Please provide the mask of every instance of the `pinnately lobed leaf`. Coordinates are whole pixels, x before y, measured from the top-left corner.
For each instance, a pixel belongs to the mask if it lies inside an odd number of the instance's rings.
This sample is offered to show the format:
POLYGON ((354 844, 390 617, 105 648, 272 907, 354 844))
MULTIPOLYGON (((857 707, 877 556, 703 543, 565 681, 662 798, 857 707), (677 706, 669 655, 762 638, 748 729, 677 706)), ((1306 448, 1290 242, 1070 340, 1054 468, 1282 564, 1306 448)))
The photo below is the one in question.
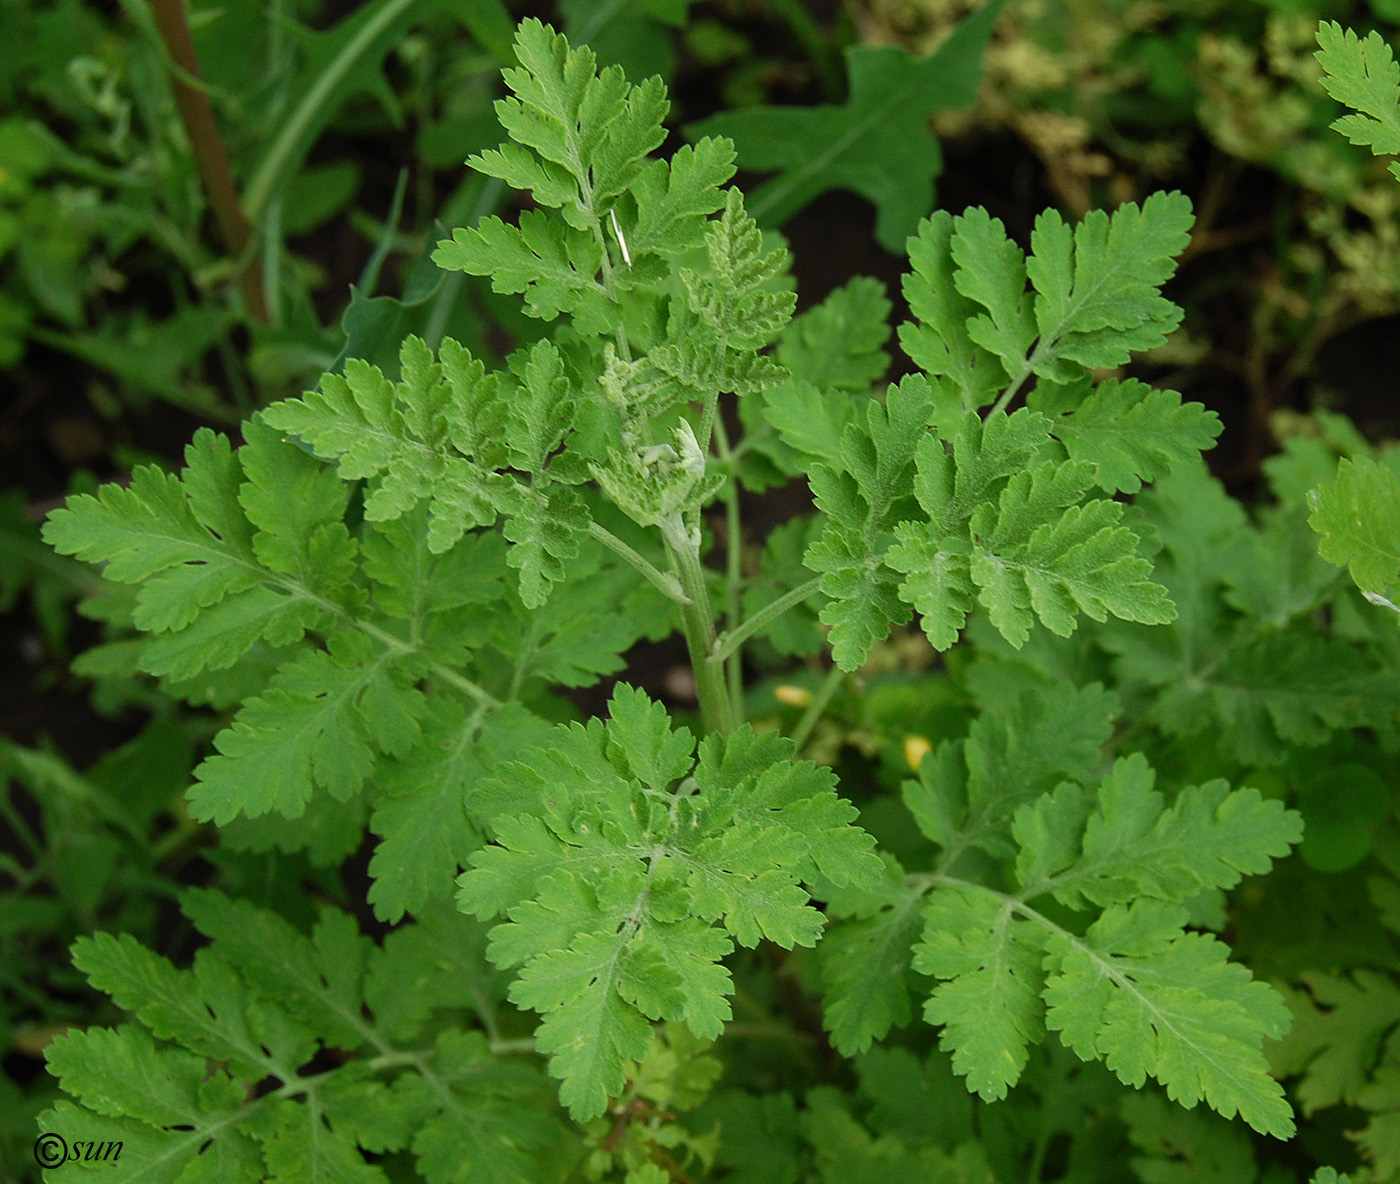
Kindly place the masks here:
POLYGON ((985 1099, 1001 1098, 1022 1073, 1030 1046, 1052 1030, 1083 1060, 1100 1059, 1126 1084, 1138 1087, 1151 1075, 1188 1108, 1203 1098, 1226 1118, 1239 1114, 1255 1129, 1284 1139, 1292 1135, 1293 1121, 1281 1087, 1269 1075, 1259 1044, 1283 1035, 1291 1019, 1278 993, 1226 959, 1228 950, 1211 935, 1187 932, 1184 902, 1206 889, 1232 887, 1243 874, 1263 871, 1302 837, 1301 816, 1247 788, 1230 793, 1222 782, 1187 788, 1169 810, 1151 787, 1153 773, 1140 753, 1118 760, 1092 797, 1073 781, 1019 809, 1012 824, 1019 890, 1013 894, 958 880, 936 881, 926 906, 924 938, 914 951, 914 968, 941 980, 924 1008, 927 1021, 944 1025, 943 1046, 953 1052, 953 1065, 985 1099), (1048 893, 1073 910, 1100 909, 1083 935, 1052 920, 1032 903, 1048 893))
POLYGON ((704 740, 696 760, 694 739, 686 729, 672 730, 666 711, 642 693, 620 685, 613 695, 609 722, 557 727, 552 742, 504 768, 472 797, 472 811, 490 819, 496 842, 472 856, 472 867, 460 877, 459 905, 482 919, 507 918, 491 931, 490 958, 500 966, 522 968, 510 995, 518 1005, 542 1012, 541 1040, 570 1111, 580 1119, 600 1114, 622 1085, 626 1063, 645 1052, 649 1019, 679 1020, 700 1037, 715 1038, 729 1015, 730 973, 718 963, 736 943, 751 947, 765 938, 786 948, 815 944, 824 920, 800 885, 818 876, 837 884, 874 882, 880 867, 868 835, 851 825, 856 811, 836 796, 831 773, 807 762, 792 763, 792 742, 746 729, 704 740))
MULTIPOLYGON (((1321 84, 1330 96, 1355 110, 1333 121, 1332 128, 1341 133, 1352 143, 1367 146, 1377 155, 1400 153, 1400 71, 1390 47, 1378 32, 1372 31, 1364 38, 1332 21, 1323 21, 1318 26, 1316 35, 1320 48, 1315 55, 1323 70, 1321 84)), ((1400 180, 1400 166, 1392 162, 1391 172, 1400 180)))

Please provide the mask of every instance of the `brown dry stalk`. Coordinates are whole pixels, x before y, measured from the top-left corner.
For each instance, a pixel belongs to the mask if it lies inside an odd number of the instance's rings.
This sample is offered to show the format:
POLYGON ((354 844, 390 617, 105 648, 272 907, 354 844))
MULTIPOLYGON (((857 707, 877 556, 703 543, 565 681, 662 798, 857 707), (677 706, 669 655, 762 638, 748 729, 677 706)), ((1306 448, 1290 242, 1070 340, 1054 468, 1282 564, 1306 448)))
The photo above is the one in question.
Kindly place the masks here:
MULTIPOLYGON (((201 78, 183 0, 150 0, 154 22, 176 68, 172 74, 175 99, 188 136, 201 182, 230 257, 236 262, 244 259, 253 230, 240 202, 230 169, 227 151, 204 90, 197 84, 201 78)), ((260 262, 254 254, 239 271, 238 283, 251 317, 264 324, 269 321, 260 262)))

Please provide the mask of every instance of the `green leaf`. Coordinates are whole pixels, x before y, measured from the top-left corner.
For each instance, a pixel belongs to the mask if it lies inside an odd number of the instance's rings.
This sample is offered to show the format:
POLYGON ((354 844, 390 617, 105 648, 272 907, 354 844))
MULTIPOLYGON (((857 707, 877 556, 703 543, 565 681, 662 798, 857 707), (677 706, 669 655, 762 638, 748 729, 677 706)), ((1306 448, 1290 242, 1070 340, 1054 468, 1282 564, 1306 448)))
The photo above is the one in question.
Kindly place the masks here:
POLYGON ((833 600, 823 608, 821 619, 832 627, 830 638, 836 663, 843 669, 856 670, 875 641, 887 635, 891 624, 902 623, 908 616, 897 597, 895 577, 881 563, 883 535, 895 524, 895 506, 911 483, 915 445, 927 427, 933 403, 927 382, 915 375, 889 390, 884 406, 874 400, 867 404, 864 422, 854 421, 846 426, 840 444, 841 467, 815 464, 809 478, 818 508, 827 515, 827 526, 818 541, 810 547, 804 560, 809 569, 822 574, 821 590, 833 600))
POLYGON ((532 17, 520 24, 515 45, 521 67, 504 72, 514 96, 496 103, 497 116, 513 140, 468 159, 469 164, 516 187, 531 190, 538 206, 560 210, 561 219, 537 210, 525 211, 514 227, 493 216, 439 244, 432 258, 443 268, 489 277, 495 292, 524 294, 528 313, 548 321, 567 312, 582 333, 599 334, 614 331, 623 318, 622 293, 655 283, 658 262, 689 250, 700 241, 708 216, 724 204, 719 187, 733 175, 733 151, 727 142, 706 140, 677 152, 669 162, 647 160, 665 137, 662 123, 670 106, 659 78, 631 86, 615 65, 598 71, 596 54, 585 45, 573 50, 564 38, 532 17))
MULTIPOLYGON (((1330 125, 1352 143, 1369 147, 1375 155, 1400 153, 1400 70, 1389 46, 1379 33, 1372 31, 1364 39, 1333 21, 1319 22, 1316 35, 1320 48, 1315 55, 1323 70, 1322 85, 1329 95, 1357 112, 1339 118, 1330 125)), ((1400 167, 1393 163, 1390 170, 1400 179, 1400 167)))
POLYGON ((524 211, 517 226, 510 226, 494 215, 482 219, 476 227, 455 229, 451 240, 440 241, 431 258, 442 269, 490 277, 493 291, 505 294, 524 294, 526 312, 542 320, 555 320, 562 312, 570 315, 582 333, 601 333, 618 321, 618 307, 595 276, 602 264, 603 249, 595 238, 573 227, 564 226, 540 211, 524 211))
POLYGON ((579 535, 579 555, 568 564, 568 580, 551 592, 548 614, 531 612, 515 604, 495 618, 488 636, 492 646, 518 673, 522 685, 539 684, 585 688, 624 668, 623 654, 642 637, 657 641, 673 631, 672 601, 666 600, 629 565, 619 560, 590 537, 579 535))
POLYGON ((230 666, 262 637, 275 645, 288 645, 327 621, 325 594, 338 599, 354 562, 354 546, 340 521, 345 499, 319 482, 293 448, 274 441, 254 423, 249 425, 249 444, 235 454, 226 439, 202 428, 186 450, 187 466, 177 478, 149 465, 136 468, 129 486, 105 485, 96 496, 80 495, 49 517, 44 539, 62 553, 105 564, 104 575, 117 583, 138 584, 133 619, 137 627, 158 634, 143 650, 141 665, 151 673, 181 679, 230 666), (279 503, 267 493, 283 481, 306 498, 301 504, 279 503), (246 496, 257 521, 249 519, 240 500, 246 496), (246 457, 257 480, 244 482, 246 457))
MULTIPOLYGON (((518 26, 515 49, 522 68, 504 70, 504 78, 516 97, 500 100, 495 106, 502 125, 517 144, 528 146, 545 161, 561 167, 578 187, 573 212, 581 219, 572 223, 582 226, 591 206, 625 191, 636 178, 642 159, 665 139, 662 123, 669 107, 659 78, 634 87, 628 84, 618 67, 596 70, 596 56, 586 45, 571 49, 566 39, 535 19, 527 19, 518 26)), ((485 154, 468 162, 496 176, 500 160, 485 154)))
POLYGON ((446 551, 470 528, 493 525, 499 511, 513 504, 514 481, 494 471, 506 462, 501 442, 506 413, 494 376, 485 376, 483 365, 451 339, 444 341, 438 362, 418 337, 405 339, 400 354, 403 378, 397 383, 389 381, 379 369, 357 359, 348 360, 344 376, 325 374, 318 391, 274 405, 263 412, 266 423, 307 443, 321 459, 337 461, 339 476, 346 481, 370 479, 364 514, 370 522, 391 521, 426 500, 430 506, 429 547, 435 554, 446 551))
POLYGON ((570 562, 579 554, 579 534, 587 530, 589 518, 585 505, 573 490, 553 486, 547 492, 531 487, 523 490, 503 528, 504 535, 513 545, 507 555, 507 563, 520 572, 519 595, 527 609, 537 609, 544 605, 554 586, 567 580, 570 562))
POLYGON ((611 722, 557 727, 553 741, 518 763, 508 763, 473 797, 473 809, 491 818, 497 842, 476 853, 460 881, 459 906, 484 919, 504 915, 509 919, 492 930, 490 956, 497 965, 523 967, 511 993, 513 1002, 545 1013, 541 1046, 552 1052, 550 1072, 563 1080, 561 1097, 579 1119, 600 1114, 624 1082, 625 1064, 646 1052, 649 1019, 681 1020, 699 1037, 715 1038, 728 1016, 729 975, 718 963, 735 941, 752 946, 765 937, 787 947, 814 944, 824 921, 799 885, 819 875, 838 884, 871 880, 879 871, 868 837, 851 825, 855 810, 835 796, 833 776, 808 762, 792 763, 792 742, 744 728, 729 737, 707 737, 695 764, 693 738, 684 729, 672 732, 665 709, 621 684, 612 697, 611 722))
POLYGON ((1309 527, 1305 507, 1299 503, 1266 516, 1258 530, 1245 530, 1234 535, 1234 555, 1224 555, 1220 573, 1228 587, 1221 595, 1228 605, 1269 628, 1284 629, 1303 614, 1310 614, 1338 592, 1343 575, 1319 555, 1317 537, 1309 527))
POLYGON ((635 216, 625 209, 619 214, 630 256, 635 262, 649 255, 670 256, 686 251, 702 239, 709 216, 725 206, 722 187, 734 174, 734 153, 732 144, 726 140, 705 138, 692 145, 683 145, 666 161, 651 161, 638 176, 630 191, 636 206, 635 216))
POLYGON ((418 913, 428 900, 446 895, 461 866, 485 839, 466 809, 468 794, 488 777, 491 764, 549 735, 549 726, 513 704, 493 712, 483 733, 483 710, 469 716, 462 703, 443 695, 429 701, 422 743, 404 758, 386 763, 377 780, 380 794, 369 826, 381 838, 368 868, 373 883, 367 897, 380 920, 394 923, 407 912, 418 913))
POLYGON ((352 917, 336 909, 325 908, 309 940, 278 915, 211 889, 189 889, 181 898, 182 908, 196 927, 217 944, 219 954, 237 967, 253 991, 266 1001, 274 1002, 328 1044, 354 1050, 368 1039, 369 1025, 361 1014, 363 973, 372 943, 360 934, 352 917))
POLYGON ((514 467, 533 474, 544 473, 549 455, 558 448, 574 425, 576 410, 562 356, 550 341, 538 341, 524 356, 512 360, 522 381, 520 387, 511 393, 509 413, 505 425, 505 436, 509 449, 509 462, 514 467))
POLYGON ((1160 1093, 1145 1090, 1124 1096, 1119 1108, 1128 1126, 1128 1138, 1145 1154, 1130 1161, 1139 1179, 1146 1184, 1182 1184, 1192 1179, 1255 1181, 1258 1175, 1252 1143, 1246 1131, 1211 1114, 1172 1107, 1160 1093))
POLYGON ((1400 989, 1390 976, 1359 968, 1345 974, 1306 971, 1300 976, 1307 990, 1287 992, 1293 1017, 1292 1029, 1275 1045, 1270 1047, 1270 1064, 1280 1076, 1303 1075, 1294 1088, 1304 1114, 1343 1104, 1354 1107, 1377 1068, 1382 1046, 1400 1022, 1400 989))
POLYGON ((1400 611, 1400 482, 1392 471, 1375 460, 1341 458, 1333 485, 1308 492, 1309 524, 1323 538, 1318 548, 1323 558, 1334 564, 1347 566, 1354 581, 1370 602, 1400 611))
POLYGON ((1102 906, 1142 896, 1183 904, 1209 888, 1233 888, 1244 875, 1266 873, 1274 859, 1283 858, 1303 837, 1302 816, 1250 787, 1231 792, 1223 779, 1182 789, 1171 806, 1165 809, 1162 795, 1153 790, 1154 773, 1140 752, 1120 759, 1099 786, 1097 808, 1090 813, 1077 786, 1067 783, 1017 812, 1012 832, 1021 848, 1016 876, 1029 896, 1048 891, 1068 907, 1084 907, 1086 902, 1102 906))
MULTIPOLYGON (((202 1120, 204 1108, 197 1095, 204 1076, 204 1058, 176 1050, 157 1050, 150 1037, 136 1026, 118 1031, 96 1027, 90 1031, 77 1031, 58 1038, 48 1050, 49 1067, 69 1092, 100 1113, 137 1118, 156 1127, 173 1127, 184 1122, 191 1125, 202 1120)), ((216 1083, 225 1103, 238 1100, 237 1086, 230 1098, 231 1081, 225 1078, 216 1083)))
POLYGON ((1181 319, 1182 311, 1156 290, 1175 272, 1175 257, 1186 247, 1193 218, 1190 200, 1177 191, 1152 193, 1141 206, 1127 202, 1111 214, 1092 209, 1072 232, 1057 212, 1049 209, 1037 217, 1032 236, 1032 255, 1027 262, 1027 274, 1036 290, 1035 315, 1040 336, 1029 364, 1037 375, 1068 382, 1079 373, 1068 361, 1087 367, 1111 367, 1127 363, 1132 353, 1162 344, 1181 319))
POLYGON ((934 876, 914 968, 943 980, 924 1008, 927 1020, 945 1025, 941 1046, 954 1053, 954 1067, 985 1100, 999 1098, 1018 1081, 1031 1045, 1052 1029, 1083 1060, 1103 1059, 1124 1083, 1138 1088, 1151 1075, 1188 1109, 1203 1098, 1227 1119, 1239 1112, 1254 1129, 1286 1139, 1294 1127, 1281 1087, 1268 1076, 1260 1044, 1287 1031, 1288 1013, 1276 992, 1226 960, 1228 950, 1211 936, 1184 931, 1189 911, 1179 904, 1206 889, 1234 886, 1245 872, 1263 872, 1301 836, 1301 817, 1249 789, 1228 793, 1222 782, 1184 789, 1169 810, 1151 789, 1152 773, 1140 753, 1119 760, 1092 796, 1070 781, 1018 809, 1012 829, 1017 849, 1014 896, 943 874, 934 876), (1068 910, 1102 909, 1088 924, 1049 917, 1030 903, 1049 892, 1068 910))
POLYGON ((1008 711, 982 713, 973 721, 965 740, 944 742, 918 765, 918 780, 903 782, 903 800, 923 834, 948 852, 949 868, 959 851, 977 847, 1001 858, 1015 852, 1007 825, 1018 808, 1039 798, 1064 777, 1086 781, 1100 764, 1102 746, 1109 739, 1120 708, 1117 696, 1096 683, 1080 688, 1060 681, 1042 691, 1022 691, 1008 711))
POLYGON ((1092 210, 1073 231, 1053 209, 1037 216, 1029 259, 1007 238, 1003 224, 976 207, 955 218, 940 210, 923 221, 909 247, 913 273, 905 279, 905 293, 917 323, 901 327, 901 341, 912 358, 932 376, 946 376, 957 386, 964 412, 988 403, 1000 388, 1004 404, 1031 373, 1055 383, 1071 383, 1082 376, 1083 368, 1112 367, 1128 362, 1132 353, 1162 344, 1181 319, 1181 310, 1157 291, 1175 270, 1174 257, 1187 246, 1192 218, 1190 201, 1178 192, 1152 194, 1141 207, 1128 202, 1111 214, 1092 210), (1028 278, 1035 296, 1024 291, 1028 278))
POLYGON ((885 556, 886 565, 908 576, 899 586, 899 597, 919 610, 926 635, 936 648, 946 649, 953 645, 973 606, 970 541, 964 523, 1002 480, 1021 470, 1043 440, 1044 420, 1036 414, 1022 409, 1009 417, 995 413, 984 422, 974 413, 963 414, 950 457, 937 437, 929 435, 918 442, 913 489, 928 521, 900 523, 896 543, 885 556))
POLYGON ((63 1101, 40 1117, 40 1129, 68 1139, 121 1144, 102 1169, 115 1180, 143 1181, 345 1180, 384 1183, 388 1176, 364 1157, 412 1148, 418 1169, 431 1184, 537 1184, 564 1145, 542 1073, 524 1062, 492 1056, 485 1036, 433 1022, 437 1037, 426 1050, 416 1038, 437 1008, 490 1007, 490 982, 463 948, 473 941, 470 927, 437 916, 431 925, 399 926, 380 949, 361 936, 348 914, 326 908, 308 939, 275 914, 205 889, 184 896, 184 909, 211 941, 188 971, 180 971, 127 935, 101 934, 74 944, 75 964, 140 1020, 113 1031, 96 1027, 62 1036, 47 1048, 51 1069, 83 1106, 63 1101), (362 1046, 372 1048, 378 1064, 354 1055, 362 1046), (414 1043, 401 1049, 390 1042, 400 1036, 414 1043))
POLYGON ((649 361, 671 378, 707 398, 715 391, 748 394, 773 385, 786 375, 780 366, 758 353, 787 325, 796 302, 795 293, 773 289, 786 264, 785 250, 763 251, 762 233, 745 210, 741 192, 727 189, 722 217, 709 223, 704 238, 708 267, 704 272, 681 267, 679 274, 690 316, 680 318, 674 301, 666 339, 649 352, 649 361))
MULTIPOLYGON (((910 269, 902 279, 903 294, 916 321, 902 323, 898 338, 907 355, 931 378, 948 377, 960 395, 962 411, 972 410, 991 402, 1007 377, 1007 371, 992 353, 975 342, 970 334, 970 324, 979 314, 978 305, 958 288, 951 244, 957 221, 947 211, 937 210, 919 223, 916 233, 907 241, 910 269)), ((947 431, 950 425, 940 424, 947 431)))
POLYGON ((1065 445, 1071 459, 1094 463, 1096 484, 1107 493, 1138 493, 1144 481, 1153 481, 1169 472, 1174 464, 1193 460, 1200 452, 1213 447, 1223 428, 1216 413, 1195 402, 1183 404, 1177 392, 1156 390, 1135 379, 1112 379, 1090 390, 1085 382, 1062 387, 1041 381, 1027 398, 1027 406, 1050 417, 1050 432, 1065 445))
POLYGON ((535 1184, 556 1174, 553 1168, 562 1147, 572 1146, 573 1134, 567 1135, 552 1109, 546 1082, 537 1071, 492 1055, 481 1033, 449 1030, 437 1038, 430 1067, 435 1077, 451 1091, 445 1097, 425 1079, 415 1082, 412 1098, 428 1116, 414 1132, 412 1146, 418 1170, 429 1184, 535 1184))
POLYGON ((1147 579, 1152 566, 1136 553, 1137 539, 1128 528, 1118 526, 1123 506, 1105 499, 1077 505, 1091 478, 1087 466, 1072 461, 1062 466, 1047 464, 1013 477, 1001 494, 996 509, 984 504, 973 513, 970 526, 974 547, 968 569, 995 626, 1018 649, 1028 635, 1033 613, 1058 636, 1069 636, 1076 626, 1076 608, 1100 622, 1109 614, 1146 624, 1161 624, 1173 620, 1176 613, 1163 588, 1147 579), (1053 520, 1054 511, 1063 509, 1058 521, 1053 520))
POLYGON ((823 937, 819 949, 824 997, 824 1023, 837 1050, 847 1057, 864 1051, 894 1028, 907 1026, 913 1016, 907 973, 910 949, 918 937, 922 922, 922 892, 904 887, 902 870, 892 857, 886 857, 886 875, 871 892, 839 894, 828 910, 840 914, 853 914, 852 919, 835 922, 823 937))
POLYGON ((824 105, 811 108, 762 107, 724 113, 686 128, 688 136, 723 136, 735 141, 739 167, 756 171, 780 171, 780 175, 756 189, 751 203, 757 217, 767 226, 781 225, 820 194, 834 188, 850 189, 874 203, 877 209, 876 235, 886 249, 897 253, 917 222, 934 205, 933 181, 942 169, 941 150, 927 127, 933 113, 967 106, 974 100, 982 53, 1002 6, 994 0, 963 21, 935 53, 919 59, 896 47, 855 47, 848 51, 849 99, 841 106, 824 105))
POLYGON ((484 607, 505 599, 506 547, 503 539, 495 533, 471 533, 440 555, 432 552, 429 543, 431 520, 424 502, 416 510, 396 519, 375 524, 361 535, 363 569, 370 582, 374 609, 390 618, 406 622, 412 635, 436 640, 441 623, 450 622, 455 637, 469 636, 458 611, 469 607, 479 613, 484 607))
POLYGON ((924 909, 925 939, 914 948, 914 969, 947 981, 934 989, 923 1010, 928 1023, 945 1025, 940 1047, 953 1053, 953 1068, 984 1101, 1001 1100, 1026 1066, 1028 1045, 1044 1038, 1043 953, 1030 924, 1015 915, 1012 903, 987 890, 967 885, 936 889, 924 909))
POLYGON ((845 427, 856 419, 860 411, 860 401, 843 392, 821 389, 804 380, 792 378, 762 392, 764 419, 778 434, 788 453, 775 457, 789 476, 805 475, 812 460, 817 460, 834 469, 841 468, 841 440, 845 427))
POLYGON ((246 702, 232 725, 215 740, 216 753, 194 770, 198 782, 188 793, 192 816, 225 824, 240 813, 252 819, 273 809, 288 818, 299 817, 317 784, 343 802, 357 792, 374 767, 377 751, 400 756, 420 742, 424 697, 397 666, 391 653, 372 654, 369 642, 357 634, 335 634, 328 652, 312 651, 284 666, 265 693, 246 702))
POLYGON ((967 321, 967 337, 999 359, 1006 374, 1018 374, 1037 332, 1031 304, 1025 291, 1026 268, 1024 252, 1006 236, 1004 224, 977 206, 953 221, 956 228, 949 245, 955 269, 954 282, 962 296, 988 310, 967 321))
POLYGON ((779 362, 800 382, 810 383, 823 390, 866 392, 885 375, 890 359, 884 347, 891 333, 888 318, 892 307, 882 282, 871 277, 857 276, 833 291, 819 304, 795 318, 781 339, 777 353, 779 362))
MULTIPOLYGON (((1377 666, 1349 642, 1300 625, 1281 632, 1244 636, 1217 648, 1206 669, 1195 671, 1182 661, 1183 637, 1172 639, 1171 654, 1160 661, 1151 651, 1121 660, 1123 675, 1160 688, 1145 717, 1171 736, 1196 736, 1208 729, 1218 733, 1243 765, 1277 764, 1289 745, 1315 747, 1325 743, 1337 729, 1361 726, 1384 726, 1400 704, 1400 691, 1392 675, 1377 666)), ((1114 651, 1127 654, 1128 648, 1117 634, 1107 642, 1114 651)), ((1203 651, 1185 650, 1186 659, 1203 651)))
POLYGON ((1303 861, 1315 870, 1330 873, 1342 872, 1358 865, 1371 854, 1379 829, 1389 817, 1394 807, 1394 794, 1390 786, 1372 769, 1353 763, 1330 764, 1310 776, 1299 804, 1308 830, 1298 853, 1303 861))
POLYGON ((248 1016, 248 991, 226 960, 212 952, 199 952, 191 970, 179 970, 127 934, 100 933, 91 938, 81 938, 73 944, 73 964, 86 975, 93 986, 109 994, 120 1007, 136 1014, 153 1035, 197 1052, 211 1060, 225 1062, 236 1075, 255 1080, 270 1073, 292 1072, 312 1044, 310 1032, 273 1014, 263 1017, 248 1016))
POLYGON ((1250 980, 1247 970, 1226 961, 1227 949, 1211 935, 1183 932, 1187 910, 1157 900, 1140 899, 1129 905, 1115 905, 1094 922, 1082 939, 1055 933, 1047 941, 1046 1025, 1085 1060, 1100 1056, 1125 1084, 1139 1088, 1149 1075, 1165 1084, 1169 1097, 1189 1108, 1202 1099, 1227 1118, 1239 1114, 1252 1128, 1284 1140, 1294 1133, 1294 1121, 1280 1086, 1268 1076, 1259 1044, 1263 1036, 1277 1038, 1287 1029, 1289 1014, 1271 987, 1250 980))
MULTIPOLYGON (((90 1146, 99 1170, 117 1184, 171 1184, 191 1178, 186 1170, 207 1171, 218 1178, 250 1184, 263 1176, 263 1162, 255 1143, 230 1125, 239 1108, 218 1095, 217 1086, 210 1090, 210 1108, 201 1111, 198 1122, 188 1122, 175 1132, 129 1118, 111 1118, 62 1099, 38 1117, 44 1133, 59 1136, 71 1148, 90 1146)), ((70 1063, 67 1069, 76 1089, 85 1077, 70 1063)), ((73 1048, 77 1056, 91 1050, 91 1045, 81 1044, 73 1048)))
POLYGON ((350 491, 329 472, 299 450, 285 446, 265 424, 255 418, 242 426, 245 444, 238 454, 246 479, 239 490, 239 500, 253 528, 252 549, 259 562, 272 572, 294 577, 303 587, 327 599, 336 598, 353 580, 358 549, 343 522, 350 491))
POLYGON ((993 414, 984 423, 971 411, 964 418, 950 456, 934 436, 919 443, 914 489, 929 522, 901 524, 885 563, 907 574, 898 595, 920 610, 930 642, 941 650, 954 644, 977 595, 1002 635, 1018 649, 1026 640, 1034 615, 1055 633, 1067 637, 1076 626, 1075 609, 1103 621, 1108 613, 1148 624, 1172 620, 1172 610, 1162 588, 1146 579, 1151 566, 1136 554, 1137 537, 1118 524, 1123 507, 1104 499, 1077 505, 1092 483, 1093 468, 1088 462, 1044 463, 1028 471, 1025 465, 1044 436, 1045 417, 1023 409, 1010 417, 993 414), (992 492, 1003 478, 1009 478, 994 499, 992 492))

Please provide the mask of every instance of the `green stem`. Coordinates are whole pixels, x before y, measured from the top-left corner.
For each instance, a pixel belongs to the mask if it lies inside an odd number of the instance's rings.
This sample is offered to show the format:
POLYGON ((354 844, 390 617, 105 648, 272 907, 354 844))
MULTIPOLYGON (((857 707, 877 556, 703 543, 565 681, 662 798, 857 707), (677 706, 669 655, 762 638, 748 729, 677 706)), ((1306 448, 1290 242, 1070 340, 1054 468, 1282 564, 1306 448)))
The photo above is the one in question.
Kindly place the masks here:
POLYGON ((819 588, 821 577, 815 577, 771 602, 743 622, 738 628, 730 630, 717 640, 716 646, 708 661, 717 663, 723 661, 738 650, 747 639, 767 626, 771 621, 812 596, 819 588))
POLYGON ((1038 1130, 1033 1148, 1031 1163, 1027 1173, 1027 1184, 1041 1184, 1044 1161, 1047 1153, 1052 1132, 1047 1127, 1046 1123, 1042 1120, 1038 1130))
POLYGON ((824 713, 831 699, 845 677, 845 672, 838 666, 833 666, 826 678, 801 718, 791 737, 800 751, 824 713))
MULTIPOLYGON (((726 610, 725 625, 728 637, 736 634, 742 622, 742 556, 743 538, 738 483, 731 464, 732 452, 727 432, 720 418, 716 423, 716 444, 721 461, 729 470, 723 494, 726 510, 726 610)), ((709 661, 724 662, 728 692, 735 721, 742 721, 745 716, 741 645, 742 637, 727 654, 717 660, 711 653, 709 661)))
POLYGON ((586 44, 612 21, 616 18, 623 7, 623 0, 605 0, 607 1, 596 5, 585 21, 569 31, 569 40, 574 45, 586 44))
POLYGON ((689 605, 692 600, 673 573, 663 573, 624 541, 597 523, 590 523, 589 532, 591 536, 612 550, 635 568, 665 596, 683 607, 689 605))
POLYGON ((680 585, 688 600, 681 608, 683 628, 698 694, 705 729, 726 735, 733 730, 733 716, 721 668, 706 661, 716 641, 704 571, 700 562, 697 534, 693 537, 678 517, 660 525, 680 585))
POLYGON ((46 848, 11 802, 8 791, 0 799, 0 814, 15 833, 28 848, 36 870, 46 859, 46 848))
POLYGON ((347 44, 319 77, 281 127, 280 134, 258 166, 244 193, 243 208, 251 218, 259 217, 298 149, 300 141, 317 116, 318 112, 375 41, 415 0, 392 0, 369 20, 347 44))

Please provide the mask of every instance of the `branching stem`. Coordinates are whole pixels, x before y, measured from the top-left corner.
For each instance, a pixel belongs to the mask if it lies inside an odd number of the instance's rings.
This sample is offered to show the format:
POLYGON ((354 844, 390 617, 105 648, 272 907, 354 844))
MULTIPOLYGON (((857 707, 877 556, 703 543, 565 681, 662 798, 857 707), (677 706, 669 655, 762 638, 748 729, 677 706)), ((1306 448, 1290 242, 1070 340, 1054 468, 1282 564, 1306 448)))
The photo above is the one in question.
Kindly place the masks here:
POLYGON ((674 573, 663 573, 624 541, 597 523, 590 523, 589 532, 591 536, 612 550, 636 569, 667 598, 684 607, 693 602, 674 573))
POLYGON ((722 662, 739 649, 745 641, 787 611, 810 598, 819 588, 821 577, 817 576, 789 591, 768 604, 745 620, 738 627, 727 632, 717 639, 715 648, 708 659, 713 663, 722 662))

